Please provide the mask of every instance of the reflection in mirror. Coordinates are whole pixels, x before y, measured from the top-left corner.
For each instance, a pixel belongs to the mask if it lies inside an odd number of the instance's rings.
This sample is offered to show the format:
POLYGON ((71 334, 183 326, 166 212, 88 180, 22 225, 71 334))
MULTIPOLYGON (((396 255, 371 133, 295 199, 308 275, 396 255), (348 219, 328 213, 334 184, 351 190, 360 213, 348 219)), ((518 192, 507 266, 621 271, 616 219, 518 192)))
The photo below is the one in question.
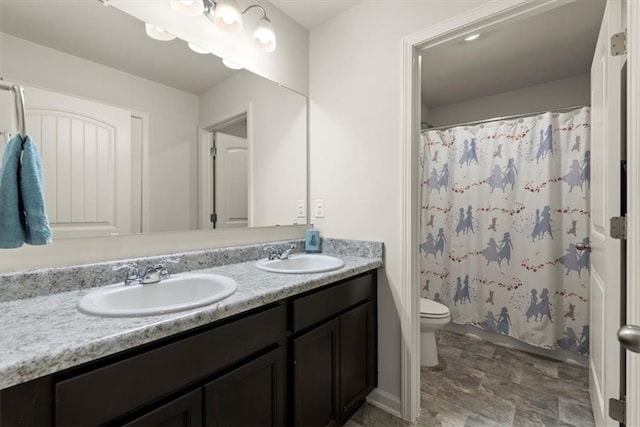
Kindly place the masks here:
MULTIPOLYGON (((194 53, 182 40, 157 41, 147 36, 142 22, 118 10, 93 1, 76 2, 50 0, 38 2, 0 2, 0 77, 24 86, 27 112, 27 132, 37 141, 42 153, 48 214, 54 229, 54 237, 83 236, 237 227, 257 227, 306 223, 306 148, 307 98, 245 70, 231 71, 214 55, 194 53)), ((15 131, 11 97, 3 96, 0 117, 0 131, 15 131)))

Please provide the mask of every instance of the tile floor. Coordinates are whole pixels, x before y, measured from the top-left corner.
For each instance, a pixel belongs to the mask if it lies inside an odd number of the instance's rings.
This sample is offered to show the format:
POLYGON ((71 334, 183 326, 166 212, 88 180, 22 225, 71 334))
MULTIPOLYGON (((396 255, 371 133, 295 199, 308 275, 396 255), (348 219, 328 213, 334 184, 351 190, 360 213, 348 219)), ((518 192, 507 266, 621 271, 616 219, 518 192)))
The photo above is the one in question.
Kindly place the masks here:
POLYGON ((433 368, 422 368, 421 374, 422 410, 418 420, 413 423, 400 420, 373 406, 365 403, 347 423, 345 427, 468 426, 562 426, 589 427, 594 425, 588 391, 588 373, 587 369, 504 347, 479 339, 444 331, 437 331, 440 366, 433 368))

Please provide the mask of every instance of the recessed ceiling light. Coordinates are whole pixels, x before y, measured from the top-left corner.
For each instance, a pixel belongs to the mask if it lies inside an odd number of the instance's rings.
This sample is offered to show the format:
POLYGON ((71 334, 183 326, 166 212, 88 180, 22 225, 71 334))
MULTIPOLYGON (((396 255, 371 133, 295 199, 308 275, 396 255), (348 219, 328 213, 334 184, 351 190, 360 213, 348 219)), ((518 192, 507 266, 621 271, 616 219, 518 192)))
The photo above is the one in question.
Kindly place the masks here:
POLYGON ((161 28, 145 23, 146 34, 150 37, 156 40, 165 41, 169 41, 175 39, 175 36, 167 32, 161 28))
POLYGON ((188 42, 188 47, 193 51, 199 54, 209 54, 210 52, 205 49, 198 46, 190 42, 188 42))
POLYGON ((243 66, 229 60, 225 58, 223 58, 222 61, 225 66, 231 69, 238 70, 243 69, 243 66))
POLYGON ((474 34, 469 36, 464 39, 466 41, 472 41, 477 39, 478 37, 479 39, 480 34, 474 34))

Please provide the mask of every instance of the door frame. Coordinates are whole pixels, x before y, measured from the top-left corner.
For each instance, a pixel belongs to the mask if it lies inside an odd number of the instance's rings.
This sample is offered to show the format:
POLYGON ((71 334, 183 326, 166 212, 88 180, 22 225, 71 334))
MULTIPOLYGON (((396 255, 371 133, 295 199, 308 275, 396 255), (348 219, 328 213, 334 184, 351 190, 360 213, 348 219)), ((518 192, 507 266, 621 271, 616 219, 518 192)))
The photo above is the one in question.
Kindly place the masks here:
POLYGON ((247 178, 248 182, 248 227, 252 227, 253 208, 253 141, 252 102, 232 108, 225 112, 224 116, 215 117, 198 125, 198 168, 198 184, 199 189, 198 212, 198 229, 212 229, 210 218, 214 204, 214 163, 211 159, 209 140, 208 136, 212 133, 236 120, 241 116, 246 116, 247 126, 248 174, 247 178))
MULTIPOLYGON (((640 115, 640 55, 627 55, 627 179, 628 183, 640 183, 640 124, 637 119, 640 115)), ((636 187, 632 185, 627 185, 627 235, 626 248, 628 260, 640 260, 640 195, 636 187)), ((627 324, 640 325, 640 264, 632 262, 627 262, 627 287, 626 291, 627 303, 627 324)), ((640 52, 640 2, 627 0, 627 53, 640 52)), ((626 375, 627 383, 627 402, 640 402, 640 354, 627 351, 626 375)), ((640 425, 640 406, 627 404, 627 426, 640 425)))
MULTIPOLYGON (((402 343, 401 350, 401 415, 404 419, 414 420, 420 411, 420 373, 419 280, 420 268, 418 248, 418 189, 416 184, 418 177, 418 152, 420 121, 420 57, 418 47, 434 46, 469 33, 532 16, 571 3, 577 0, 515 0, 510 2, 491 1, 474 9, 404 37, 401 41, 401 129, 403 173, 402 182, 402 247, 401 306, 405 308, 400 313, 402 343)), ((632 193, 631 188, 628 193, 628 230, 627 253, 630 259, 640 259, 640 195, 632 193)), ((640 124, 633 120, 628 120, 628 147, 629 182, 640 182, 640 124)), ((629 284, 627 294, 628 307, 635 306, 637 311, 629 309, 628 323, 640 324, 640 267, 637 263, 627 263, 627 276, 629 284)), ((628 117, 640 117, 640 57, 630 57, 628 61, 628 99, 632 101, 628 107, 628 117)), ((640 22, 640 3, 626 0, 628 5, 628 51, 640 51, 640 38, 638 26, 640 22)), ((628 382, 627 398, 640 400, 640 355, 632 355, 627 361, 627 376, 637 380, 628 382)), ((627 417, 640 425, 640 408, 629 408, 627 417)))
POLYGON ((141 213, 142 233, 150 232, 150 212, 149 208, 150 202, 149 162, 150 118, 150 114, 144 111, 131 109, 131 117, 134 118, 140 119, 142 123, 142 152, 141 175, 141 192, 142 196, 141 201, 141 213))

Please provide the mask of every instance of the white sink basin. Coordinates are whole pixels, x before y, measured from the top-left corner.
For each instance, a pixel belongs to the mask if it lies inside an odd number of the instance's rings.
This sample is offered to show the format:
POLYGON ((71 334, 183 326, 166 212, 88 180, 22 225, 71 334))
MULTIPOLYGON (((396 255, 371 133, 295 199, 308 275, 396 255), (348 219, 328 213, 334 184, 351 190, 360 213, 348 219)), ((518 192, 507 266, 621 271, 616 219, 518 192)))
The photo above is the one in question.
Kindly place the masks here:
POLYGON ((155 315, 186 310, 214 303, 230 296, 237 291, 237 281, 224 276, 209 274, 179 274, 156 283, 144 285, 129 285, 119 284, 105 287, 85 295, 78 303, 77 309, 86 314, 107 317, 133 317, 155 315))
POLYGON ((295 254, 284 260, 279 259, 273 260, 263 259, 256 262, 256 268, 266 271, 279 273, 292 274, 314 273, 325 272, 335 270, 343 267, 345 263, 341 259, 326 255, 310 254, 295 254))

